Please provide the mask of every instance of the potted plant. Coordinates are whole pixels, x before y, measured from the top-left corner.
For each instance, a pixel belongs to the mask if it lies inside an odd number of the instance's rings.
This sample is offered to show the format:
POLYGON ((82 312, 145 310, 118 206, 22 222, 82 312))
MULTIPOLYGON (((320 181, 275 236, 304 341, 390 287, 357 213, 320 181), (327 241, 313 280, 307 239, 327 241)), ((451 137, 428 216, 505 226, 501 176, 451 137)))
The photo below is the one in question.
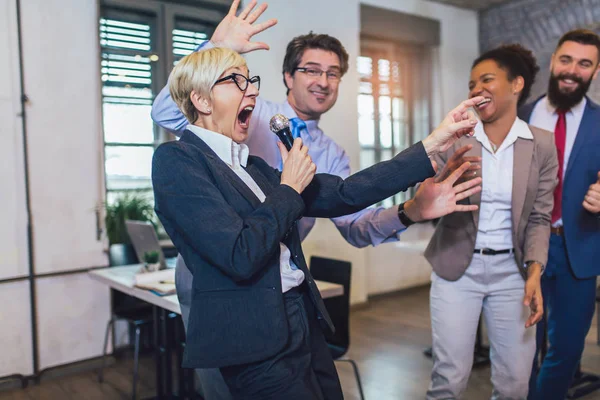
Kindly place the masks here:
POLYGON ((145 252, 144 255, 145 269, 150 272, 157 271, 160 269, 160 257, 158 252, 156 251, 152 251, 148 252, 145 252))
POLYGON ((126 229, 125 220, 145 221, 151 223, 155 226, 153 206, 147 195, 139 192, 126 192, 116 198, 114 202, 105 204, 106 212, 105 223, 106 227, 106 231, 110 246, 109 254, 111 266, 133 264, 144 260, 137 260, 126 229))

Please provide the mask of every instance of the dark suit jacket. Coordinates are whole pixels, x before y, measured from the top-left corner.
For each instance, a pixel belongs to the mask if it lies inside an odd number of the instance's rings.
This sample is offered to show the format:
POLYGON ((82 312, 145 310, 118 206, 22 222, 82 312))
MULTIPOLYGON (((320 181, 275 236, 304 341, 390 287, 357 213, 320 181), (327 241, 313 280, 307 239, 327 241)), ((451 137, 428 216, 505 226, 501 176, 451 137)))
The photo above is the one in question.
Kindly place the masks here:
MULTIPOLYGON (((573 272, 578 279, 589 278, 600 275, 600 218, 596 215, 590 213, 583 208, 582 204, 590 185, 597 181, 600 168, 600 107, 588 98, 579 129, 568 162, 563 184, 562 205, 562 215, 568 258, 573 272)), ((535 105, 541 98, 525 106, 519 112, 520 116, 524 121, 529 121, 535 105)))
MULTIPOLYGON (((524 261, 539 261, 545 265, 547 261, 550 230, 551 215, 553 204, 553 192, 557 182, 558 163, 554 143, 553 134, 544 130, 530 126, 533 136, 533 140, 518 138, 514 145, 512 196, 512 235, 515 259, 522 275, 526 277, 524 261)), ((473 257, 479 225, 479 210, 471 213, 457 212, 442 217, 425 252, 425 256, 432 266, 437 275, 447 280, 454 281, 459 279, 467 269, 473 257)), ((465 155, 482 157, 482 144, 473 137, 463 137, 447 151, 435 158, 441 169, 450 156, 461 147, 470 144, 474 147, 465 155)), ((469 197, 465 202, 479 206, 481 202, 481 191, 469 197)))
POLYGON ((284 242, 290 249, 293 261, 304 273, 310 294, 320 319, 332 330, 332 325, 303 255, 295 222, 304 215, 330 218, 352 213, 403 190, 433 175, 434 171, 421 143, 416 144, 391 160, 366 169, 344 180, 337 176, 318 173, 300 197, 290 186, 280 185, 280 173, 261 159, 250 155, 246 169, 267 197, 263 204, 234 172, 200 138, 186 130, 180 140, 163 144, 154 153, 152 172, 156 211, 167 232, 194 276, 191 309, 188 323, 187 340, 183 366, 190 368, 204 368, 228 366, 262 360, 275 354, 284 347, 288 338, 288 329, 281 288, 279 243, 284 242))

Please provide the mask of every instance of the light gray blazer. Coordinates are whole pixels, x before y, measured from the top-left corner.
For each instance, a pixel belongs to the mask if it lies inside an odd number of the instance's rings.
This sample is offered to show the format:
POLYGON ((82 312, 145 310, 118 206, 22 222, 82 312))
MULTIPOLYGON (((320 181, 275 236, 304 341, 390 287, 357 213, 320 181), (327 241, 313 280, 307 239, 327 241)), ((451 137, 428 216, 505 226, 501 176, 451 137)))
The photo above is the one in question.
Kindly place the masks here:
MULTIPOLYGON (((524 266, 525 261, 539 261, 545 265, 547 261, 553 201, 553 192, 557 182, 558 161, 553 133, 528 125, 533 135, 533 140, 518 138, 514 145, 514 160, 512 202, 512 234, 516 261, 524 278, 527 276, 524 266)), ((456 212, 441 218, 433 236, 425 252, 425 256, 438 276, 451 281, 458 280, 464 273, 472 260, 478 230, 479 210, 474 212, 456 212)), ((465 156, 482 156, 482 145, 473 137, 463 137, 444 153, 436 157, 440 170, 456 149, 472 143, 473 147, 465 156)), ((481 193, 479 192, 464 200, 463 203, 480 205, 481 193)))

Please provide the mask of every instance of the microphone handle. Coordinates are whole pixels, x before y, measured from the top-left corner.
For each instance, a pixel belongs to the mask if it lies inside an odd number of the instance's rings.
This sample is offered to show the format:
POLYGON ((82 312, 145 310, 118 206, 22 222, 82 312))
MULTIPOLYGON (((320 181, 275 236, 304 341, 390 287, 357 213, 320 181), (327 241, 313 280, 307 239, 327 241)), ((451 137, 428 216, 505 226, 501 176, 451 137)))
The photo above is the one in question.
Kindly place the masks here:
POLYGON ((284 144, 288 151, 290 151, 292 147, 293 143, 294 140, 291 132, 289 128, 286 127, 276 132, 276 134, 282 143, 284 144))

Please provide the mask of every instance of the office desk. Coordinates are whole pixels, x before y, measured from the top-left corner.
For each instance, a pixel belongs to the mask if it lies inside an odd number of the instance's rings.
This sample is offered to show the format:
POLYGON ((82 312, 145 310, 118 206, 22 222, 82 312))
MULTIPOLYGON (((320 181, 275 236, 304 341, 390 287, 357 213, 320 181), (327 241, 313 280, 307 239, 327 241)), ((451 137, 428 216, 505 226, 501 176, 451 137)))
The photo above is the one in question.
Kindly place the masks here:
MULTIPOLYGON (((172 388, 171 355, 168 344, 167 329, 168 312, 173 312, 177 314, 181 314, 180 306, 176 294, 161 297, 147 290, 134 287, 134 277, 141 267, 141 264, 96 269, 89 272, 91 278, 105 284, 114 289, 142 300, 154 306, 154 327, 156 354, 156 369, 157 399, 171 398, 172 388)), ((322 297, 327 298, 343 295, 344 290, 342 285, 321 281, 315 281, 322 297)), ((180 372, 179 377, 179 393, 189 393, 190 389, 186 390, 184 377, 180 372)), ((181 366, 181 360, 177 360, 181 366)), ((181 358, 181 354, 177 355, 181 358)))

